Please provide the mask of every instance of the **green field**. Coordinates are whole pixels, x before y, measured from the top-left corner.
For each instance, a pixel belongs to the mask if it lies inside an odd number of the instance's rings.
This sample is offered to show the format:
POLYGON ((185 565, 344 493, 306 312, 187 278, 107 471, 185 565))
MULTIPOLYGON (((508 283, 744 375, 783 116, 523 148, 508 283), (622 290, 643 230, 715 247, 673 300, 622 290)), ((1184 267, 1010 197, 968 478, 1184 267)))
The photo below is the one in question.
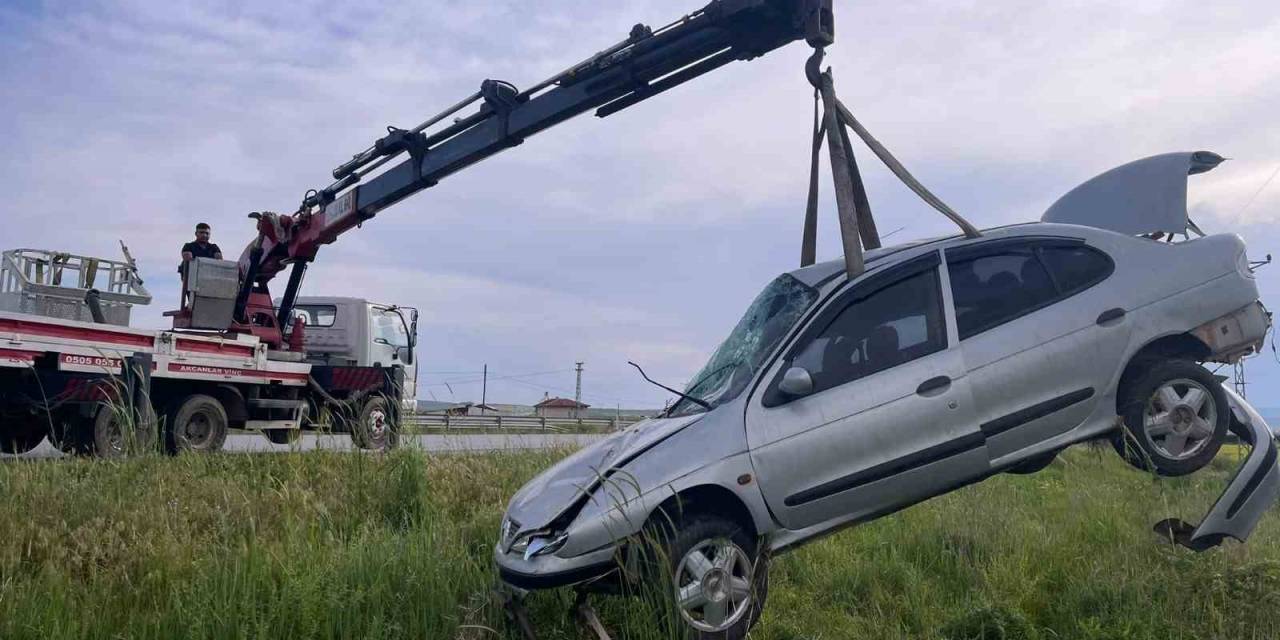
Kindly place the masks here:
MULTIPOLYGON (((401 450, 387 456, 319 453, 136 459, 122 462, 82 460, 8 461, 0 470, 0 638, 512 638, 490 599, 490 552, 505 501, 518 486, 563 452, 432 456, 401 450)), ((1280 634, 1280 516, 1265 517, 1250 543, 1197 554, 1157 542, 1149 526, 1170 514, 1198 520, 1234 466, 1225 458, 1190 479, 1157 480, 1122 466, 1113 453, 1081 449, 1033 477, 1002 476, 776 558, 768 606, 753 638, 1273 638, 1280 634)), ((663 638, 661 613, 635 600, 600 598, 601 617, 619 638, 663 638)), ((584 638, 566 618, 570 593, 538 593, 531 602, 535 622, 545 638, 584 638)))

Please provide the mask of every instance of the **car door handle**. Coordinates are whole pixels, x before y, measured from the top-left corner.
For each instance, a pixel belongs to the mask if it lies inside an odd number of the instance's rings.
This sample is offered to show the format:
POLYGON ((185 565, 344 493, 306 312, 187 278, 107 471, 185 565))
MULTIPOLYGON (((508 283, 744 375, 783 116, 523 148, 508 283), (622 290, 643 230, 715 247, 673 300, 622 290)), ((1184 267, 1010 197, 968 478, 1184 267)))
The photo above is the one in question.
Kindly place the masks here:
POLYGON ((1123 319, 1127 312, 1122 308, 1114 308, 1103 312, 1099 315, 1096 321, 1097 325, 1103 325, 1114 324, 1123 319))
POLYGON ((916 393, 919 395, 929 395, 933 392, 946 389, 951 385, 952 379, 946 376, 938 376, 927 380, 921 383, 917 388, 916 393))

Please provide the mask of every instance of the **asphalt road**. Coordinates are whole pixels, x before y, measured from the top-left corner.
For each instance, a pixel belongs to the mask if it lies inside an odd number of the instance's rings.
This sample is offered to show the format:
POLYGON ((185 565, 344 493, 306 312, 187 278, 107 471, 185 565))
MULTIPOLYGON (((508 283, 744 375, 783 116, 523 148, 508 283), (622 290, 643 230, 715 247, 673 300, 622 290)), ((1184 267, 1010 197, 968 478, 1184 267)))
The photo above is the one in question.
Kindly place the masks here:
MULTIPOLYGON (((455 452, 509 450, 532 450, 565 447, 578 449, 605 436, 598 434, 451 434, 447 435, 432 434, 403 436, 401 440, 401 446, 418 448, 430 452, 455 452)), ((350 437, 344 434, 332 435, 316 435, 306 434, 293 445, 274 445, 259 434, 234 434, 228 436, 223 451, 239 453, 252 453, 325 450, 347 451, 354 450, 350 437)), ((21 458, 56 458, 64 455, 46 441, 21 458)), ((15 457, 0 454, 0 458, 11 458, 15 457)))

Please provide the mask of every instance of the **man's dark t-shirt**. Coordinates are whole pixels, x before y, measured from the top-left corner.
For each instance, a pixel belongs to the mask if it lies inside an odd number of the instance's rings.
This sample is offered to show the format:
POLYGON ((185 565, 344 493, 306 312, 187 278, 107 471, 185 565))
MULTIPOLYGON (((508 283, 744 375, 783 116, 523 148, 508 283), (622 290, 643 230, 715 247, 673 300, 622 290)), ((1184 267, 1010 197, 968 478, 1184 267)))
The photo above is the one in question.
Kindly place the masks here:
MULTIPOLYGON (((210 258, 214 258, 221 253, 220 249, 215 243, 207 243, 203 244, 194 241, 185 243, 181 249, 182 253, 191 252, 193 259, 203 257, 210 258)), ((180 264, 178 271, 181 273, 184 271, 186 263, 184 262, 180 264)))

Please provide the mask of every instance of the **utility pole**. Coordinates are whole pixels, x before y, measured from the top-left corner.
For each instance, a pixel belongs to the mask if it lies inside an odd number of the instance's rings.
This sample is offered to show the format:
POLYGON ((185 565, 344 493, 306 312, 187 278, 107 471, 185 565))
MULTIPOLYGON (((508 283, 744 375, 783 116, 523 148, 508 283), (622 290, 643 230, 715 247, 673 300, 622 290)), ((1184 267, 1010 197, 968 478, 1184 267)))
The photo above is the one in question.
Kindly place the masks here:
POLYGON ((483 364, 482 385, 481 415, 485 415, 487 402, 487 363, 483 364))
POLYGON ((582 383, 583 362, 576 362, 576 384, 575 397, 574 418, 581 418, 580 412, 582 383))

